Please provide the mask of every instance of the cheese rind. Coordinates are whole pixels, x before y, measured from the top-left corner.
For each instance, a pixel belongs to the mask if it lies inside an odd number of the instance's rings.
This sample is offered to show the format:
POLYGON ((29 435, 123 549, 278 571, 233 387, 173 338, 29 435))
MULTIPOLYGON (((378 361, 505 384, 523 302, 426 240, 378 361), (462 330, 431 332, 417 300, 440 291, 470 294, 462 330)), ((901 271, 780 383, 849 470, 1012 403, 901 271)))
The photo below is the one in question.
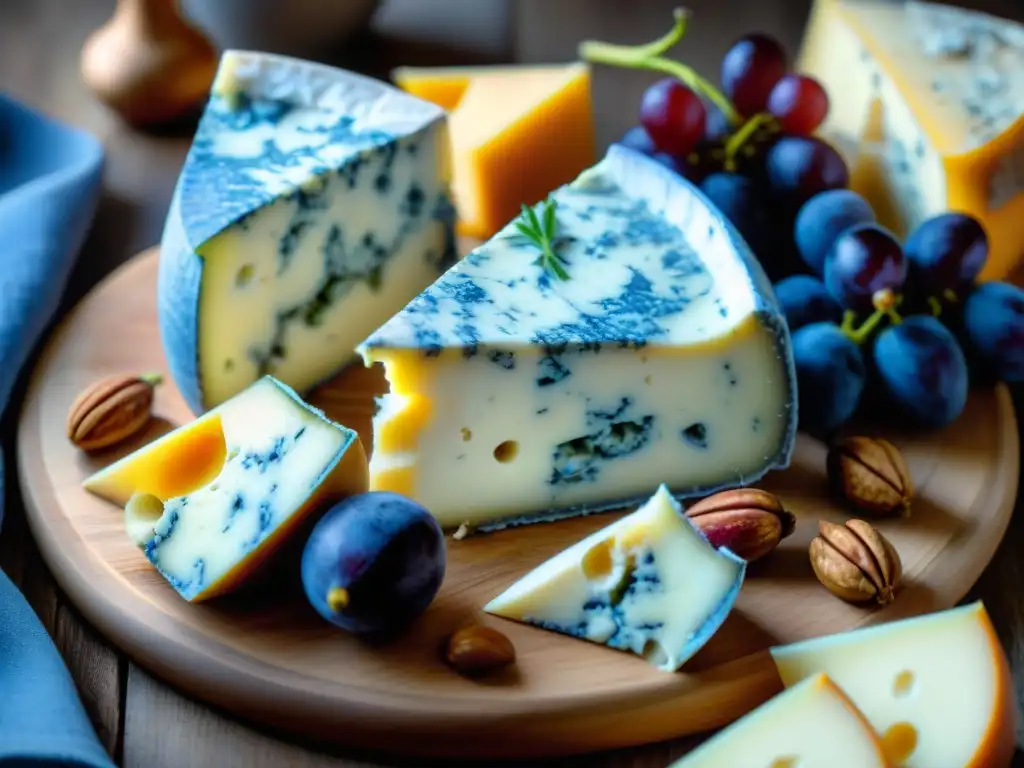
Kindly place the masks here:
POLYGON ((844 152, 851 166, 851 186, 870 199, 882 224, 905 236, 923 220, 948 210, 966 212, 982 222, 989 237, 990 255, 980 279, 1001 280, 1018 267, 1024 231, 1024 25, 977 12, 913 0, 901 4, 875 0, 816 0, 797 69, 818 78, 834 96, 821 132, 844 152))
POLYGON ((458 232, 481 240, 492 236, 519 212, 521 204, 535 204, 555 188, 570 181, 597 160, 596 141, 590 90, 590 69, 586 63, 574 62, 569 64, 424 68, 402 67, 391 74, 399 87, 450 110, 450 133, 453 150, 453 189, 459 215, 458 232))
POLYGON ((224 54, 212 92, 177 183, 162 238, 158 282, 158 310, 162 340, 173 380, 196 415, 226 400, 269 373, 303 393, 328 378, 353 359, 355 345, 437 277, 456 259, 447 123, 443 110, 381 82, 321 65, 268 54, 229 51, 224 54))
POLYGON ((237 588, 262 564, 316 511, 335 499, 366 491, 368 484, 367 459, 356 433, 327 419, 324 414, 302 401, 292 389, 267 376, 192 423, 126 457, 109 470, 86 481, 85 488, 118 502, 126 494, 126 532, 182 598, 197 603, 237 588), (199 467, 190 449, 198 443, 197 437, 217 430, 224 452, 210 455, 208 466, 199 467), (180 463, 190 464, 193 468, 183 472, 180 463))
POLYGON ((982 603, 976 602, 956 608, 770 649, 783 682, 789 687, 809 676, 823 672, 840 686, 881 736, 895 762, 910 768, 930 768, 937 765, 973 767, 1009 765, 1015 746, 1016 705, 1007 661, 982 603))
POLYGON ((563 551, 531 571, 484 607, 490 613, 639 655, 662 670, 675 671, 705 645, 731 611, 745 576, 746 562, 726 549, 716 550, 684 515, 663 484, 642 507, 563 551))
POLYGON ((824 674, 809 677, 783 692, 716 734, 691 752, 672 764, 670 768, 863 768, 888 768, 895 765, 886 758, 881 741, 865 718, 843 692, 824 674))
POLYGON ((433 512, 445 527, 468 522, 483 529, 635 504, 662 481, 678 496, 701 495, 756 480, 772 469, 787 466, 796 430, 795 379, 788 332, 767 278, 732 227, 691 184, 632 150, 614 146, 601 163, 554 193, 562 251, 570 280, 557 280, 536 264, 537 249, 518 233, 514 222, 450 271, 358 347, 366 363, 382 362, 391 388, 374 420, 375 449, 371 464, 371 486, 411 496, 433 512))

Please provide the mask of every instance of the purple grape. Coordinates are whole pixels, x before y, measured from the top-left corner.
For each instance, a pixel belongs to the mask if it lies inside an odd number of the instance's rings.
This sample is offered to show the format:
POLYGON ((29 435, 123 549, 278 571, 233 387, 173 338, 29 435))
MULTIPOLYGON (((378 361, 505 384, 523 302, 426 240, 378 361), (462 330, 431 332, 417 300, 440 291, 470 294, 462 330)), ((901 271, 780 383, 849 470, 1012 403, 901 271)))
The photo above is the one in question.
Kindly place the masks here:
POLYGON ((633 126, 619 139, 618 143, 649 156, 652 156, 659 151, 653 141, 645 129, 641 126, 633 126))
POLYGON ((929 293, 940 293, 947 289, 957 291, 972 283, 984 267, 989 251, 988 239, 982 225, 974 218, 966 214, 950 212, 938 215, 923 222, 911 233, 904 246, 904 251, 913 271, 913 281, 929 293))
POLYGON ((969 386, 969 373, 966 358, 954 335, 936 318, 928 315, 907 316, 900 324, 888 327, 878 335, 873 346, 874 368, 879 387, 890 407, 919 425, 934 428, 946 426, 955 420, 965 408, 969 386))
POLYGON ((963 333, 971 352, 997 380, 1014 384, 1024 382, 1024 291, 1015 285, 999 282, 987 282, 979 285, 964 299, 962 318, 963 333))
POLYGON ((872 312, 875 307, 876 294, 887 289, 898 293, 907 278, 907 263, 900 244, 893 234, 877 224, 861 224, 848 229, 838 237, 825 258, 824 282, 832 296, 845 308, 864 313, 872 312))
POLYGON ((829 293, 824 285, 818 278, 808 275, 793 275, 774 284, 774 293, 784 313, 791 333, 807 325, 822 322, 840 323, 843 316, 843 310, 829 293))
POLYGON ((824 191, 848 186, 849 174, 845 161, 831 145, 816 137, 784 135, 775 141, 765 156, 764 169, 766 180, 774 193, 782 197, 794 210, 816 195, 824 191))
POLYGON ((866 369, 860 348, 833 323, 815 323, 803 327, 792 334, 792 345, 797 379, 799 424, 801 429, 813 434, 827 434, 843 425, 857 409, 865 385, 866 369))
POLYGON ((874 222, 875 215, 871 207, 863 197, 849 189, 834 189, 817 194, 805 203, 800 209, 795 222, 794 231, 795 242, 803 259, 817 275, 823 275, 825 258, 835 241, 842 232, 855 225, 874 222))
POLYGON ((785 74, 788 64, 784 49, 778 41, 764 34, 752 34, 739 39, 732 45, 723 58, 721 66, 721 81, 725 94, 733 103, 737 111, 742 115, 748 117, 766 109, 770 93, 775 85, 785 74))
POLYGON ((770 224, 756 184, 750 179, 744 176, 723 172, 717 172, 706 177, 700 184, 700 189, 717 208, 726 216, 756 255, 766 254, 770 244, 770 224))
POLYGON ((704 139, 708 141, 715 141, 717 142, 725 140, 732 131, 732 127, 725 115, 713 102, 706 103, 706 114, 704 139))

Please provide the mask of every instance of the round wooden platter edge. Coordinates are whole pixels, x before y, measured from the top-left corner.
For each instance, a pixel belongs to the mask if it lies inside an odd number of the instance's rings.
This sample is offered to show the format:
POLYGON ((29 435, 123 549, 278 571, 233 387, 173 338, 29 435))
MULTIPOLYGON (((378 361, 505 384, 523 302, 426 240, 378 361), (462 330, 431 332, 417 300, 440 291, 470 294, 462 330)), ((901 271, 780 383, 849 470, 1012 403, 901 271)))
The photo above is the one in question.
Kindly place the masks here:
MULTIPOLYGON (((534 643, 539 632, 554 664, 581 664, 576 674, 592 678, 604 669, 637 677, 635 687, 619 685, 604 692, 590 684, 584 692, 544 690, 534 698, 511 690, 532 681, 470 682, 448 673, 435 697, 415 695, 398 676, 383 675, 379 687, 354 678, 351 686, 257 658, 189 623, 171 589, 134 585, 86 541, 61 493, 70 493, 84 504, 96 502, 77 487, 84 474, 78 469, 59 488, 50 472, 55 463, 66 462, 75 454, 66 441, 56 456, 49 452, 43 434, 58 439, 75 389, 120 361, 132 339, 113 345, 109 359, 86 361, 89 375, 61 389, 62 402, 47 400, 54 364, 97 315, 113 306, 148 303, 155 319, 152 297, 156 252, 153 248, 119 268, 91 292, 53 332, 32 374, 19 425, 18 466, 30 527, 55 578, 86 618, 137 662, 179 688, 243 718, 319 740, 395 752, 456 757, 523 757, 567 754, 638 745, 712 729, 738 718, 782 688, 763 641, 735 643, 734 652, 704 654, 711 660, 692 672, 650 674, 642 660, 540 630, 478 616, 514 636, 534 643)), ((976 416, 989 425, 987 441, 991 448, 982 479, 964 512, 967 526, 950 535, 920 536, 925 544, 906 565, 915 580, 888 609, 864 610, 841 604, 814 583, 797 586, 842 619, 830 632, 949 607, 963 597, 988 563, 1004 533, 1016 500, 1019 454, 1016 420, 1006 388, 982 394, 976 416)), ((565 532, 554 550, 609 521, 597 515, 589 520, 528 527, 534 531, 565 532)), ((791 473, 812 472, 821 459, 823 448, 802 437, 791 473)), ((797 538, 788 549, 782 569, 768 574, 786 589, 786 558, 795 566, 807 545, 797 538)), ((925 486, 949 473, 949 468, 931 465, 922 471, 925 486)), ((949 523, 948 513, 926 516, 929 525, 949 523)), ((759 630, 755 623, 731 631, 731 636, 759 630)), ((756 575, 746 581, 755 591, 766 589, 756 575)), ((976 474, 976 457, 960 457, 976 474)), ((808 520, 799 535, 813 536, 808 520)), ((950 483, 939 495, 958 493, 950 483)), ((440 664, 429 675, 444 674, 440 664)))

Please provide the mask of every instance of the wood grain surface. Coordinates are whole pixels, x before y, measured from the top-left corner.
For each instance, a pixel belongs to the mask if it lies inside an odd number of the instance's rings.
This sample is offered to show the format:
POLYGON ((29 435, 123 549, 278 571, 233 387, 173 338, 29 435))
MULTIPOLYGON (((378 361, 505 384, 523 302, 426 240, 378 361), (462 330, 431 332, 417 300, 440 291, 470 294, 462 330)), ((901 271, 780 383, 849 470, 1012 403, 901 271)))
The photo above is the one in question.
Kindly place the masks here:
MULTIPOLYGON (((28 531, 16 482, 8 482, 0 541, 0 567, 20 586, 65 657, 95 728, 118 765, 177 768, 211 765, 248 768, 455 765, 450 761, 403 760, 331 747, 243 724, 224 712, 200 703, 144 673, 82 618, 53 579, 28 531)), ((130 130, 96 101, 78 79, 78 58, 85 38, 111 16, 116 0, 4 0, 0 5, 0 82, 6 92, 59 118, 88 129, 102 139, 108 152, 104 194, 94 224, 67 290, 64 308, 69 308, 112 269, 159 240, 166 209, 192 130, 188 123, 155 133, 130 130)), ((581 36, 639 43, 659 35, 676 0, 645 0, 644 4, 607 0, 431 0, 429 13, 421 0, 386 0, 372 33, 338 51, 340 63, 380 76, 397 64, 431 65, 517 61, 562 61, 571 57, 581 36)), ((734 0, 726 7, 711 0, 687 1, 701 19, 700 34, 687 37, 685 59, 708 77, 715 75, 720 57, 739 29, 763 28, 791 44, 799 39, 808 6, 807 0, 734 0)), ((994 558, 965 599, 984 599, 1013 666, 1019 695, 1024 695, 1024 604, 1019 587, 1024 581, 1024 514, 1016 513, 994 558)), ((655 75, 602 68, 593 79, 600 142, 611 141, 634 122, 636 99, 655 75)), ((573 758, 500 763, 509 766, 565 766, 577 768, 662 768, 701 740, 685 738, 659 744, 573 758)), ((959 4, 1018 19, 1024 18, 1021 0, 965 0, 959 4)), ((15 400, 4 416, 3 434, 10 447, 19 411, 15 400)), ((16 478, 15 451, 5 454, 7 478, 16 478)), ((1024 392, 1015 391, 1017 408, 1024 406, 1024 392)), ((1013 764, 1024 766, 1024 751, 1013 764)))
MULTIPOLYGON (((153 248, 111 274, 65 320, 48 343, 30 383, 18 436, 20 479, 32 531, 58 581, 82 612, 130 657, 168 681, 235 714, 308 737, 362 747, 425 754, 494 757, 548 756, 643 744, 719 727, 746 713, 782 688, 765 650, 771 646, 954 605, 987 565, 1008 523, 1017 493, 1019 458, 1017 424, 1006 388, 974 393, 965 414, 951 427, 933 434, 887 434, 904 452, 917 490, 911 519, 877 521, 904 561, 904 585, 895 603, 885 609, 856 607, 836 599, 815 580, 806 553, 819 519, 842 521, 849 513, 828 501, 823 445, 801 434, 790 469, 762 481, 798 518, 796 532, 768 559, 751 568, 734 612, 703 650, 677 674, 662 673, 636 657, 483 614, 480 606, 539 563, 622 514, 611 513, 447 541, 448 567, 442 591, 423 617, 393 643, 373 645, 331 628, 310 609, 294 577, 299 570, 292 556, 272 578, 230 598, 194 606, 180 599, 124 534, 121 509, 82 490, 85 477, 192 417, 170 380, 158 388, 152 429, 110 451, 86 456, 67 440, 63 416, 80 390, 99 378, 115 372, 160 371, 167 377, 155 310, 158 251, 153 248), (447 635, 470 621, 482 621, 506 632, 518 650, 515 669, 481 684, 452 674, 438 658, 447 635)), ((359 431, 369 448, 372 399, 386 386, 376 370, 355 366, 309 396, 330 417, 359 431)))

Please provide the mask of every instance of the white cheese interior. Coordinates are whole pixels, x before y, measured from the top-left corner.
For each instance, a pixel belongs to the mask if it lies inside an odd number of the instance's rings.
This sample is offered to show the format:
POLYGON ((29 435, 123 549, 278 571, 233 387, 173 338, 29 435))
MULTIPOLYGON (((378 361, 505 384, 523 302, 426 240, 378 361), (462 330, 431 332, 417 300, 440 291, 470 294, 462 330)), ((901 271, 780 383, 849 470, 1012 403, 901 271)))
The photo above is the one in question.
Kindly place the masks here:
MULTIPOLYGON (((268 372, 302 392, 326 379, 354 357, 356 345, 441 272, 447 239, 442 223, 433 220, 435 202, 444 189, 440 174, 446 133, 434 130, 375 149, 369 149, 348 160, 340 171, 314 177, 299 194, 278 199, 217 235, 199 250, 206 263, 200 299, 201 331, 199 342, 201 373, 210 402, 220 402, 268 372)), ((221 139, 224 145, 243 152, 249 141, 232 135, 221 139)))
POLYGON ((791 685, 815 673, 824 672, 842 688, 885 740, 892 729, 909 725, 916 736, 916 748, 903 764, 909 768, 928 768, 941 765, 967 765, 982 745, 1000 736, 999 712, 1006 706, 1005 687, 1008 682, 1000 655, 1002 651, 979 602, 952 610, 772 649, 772 654, 784 683, 791 685))
POLYGON ((745 562, 725 551, 716 551, 681 514, 680 508, 662 485, 653 497, 636 512, 587 537, 534 569, 484 607, 488 612, 641 655, 660 668, 674 671, 693 655, 716 630, 730 610, 745 572, 745 562))
POLYGON ((863 718, 834 686, 822 676, 815 676, 780 694, 722 731, 673 764, 670 768, 888 768, 877 738, 863 718))

